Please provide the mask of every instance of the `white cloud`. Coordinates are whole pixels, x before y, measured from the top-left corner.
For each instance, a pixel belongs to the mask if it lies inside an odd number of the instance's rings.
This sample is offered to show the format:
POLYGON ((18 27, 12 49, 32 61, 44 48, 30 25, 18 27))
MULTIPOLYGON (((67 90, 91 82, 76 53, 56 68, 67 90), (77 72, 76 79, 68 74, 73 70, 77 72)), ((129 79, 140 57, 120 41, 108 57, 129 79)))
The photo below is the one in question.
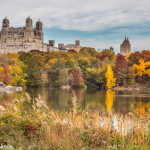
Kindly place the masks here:
MULTIPOLYGON (((113 33, 110 33, 110 36, 105 36, 105 39, 102 34, 97 37, 97 35, 89 37, 82 39, 81 43, 86 46, 89 46, 97 48, 108 48, 112 45, 116 50, 116 52, 119 52, 119 48, 122 41, 123 40, 121 36, 132 35, 131 38, 132 50, 145 49, 149 49, 149 45, 150 37, 146 37, 141 33, 146 32, 150 32, 150 30, 147 25, 150 24, 150 0, 28 0, 30 1, 24 0, 0 0, 0 20, 1 22, 6 15, 10 21, 10 26, 16 27, 25 25, 25 19, 30 15, 34 22, 33 23, 35 26, 35 22, 40 18, 43 23, 44 28, 53 28, 51 27, 58 28, 67 30, 90 31, 99 31, 108 30, 110 31, 113 27, 113 33), (134 36, 137 32, 140 33, 138 36, 134 36), (133 27, 128 29, 128 26, 133 27), (124 26, 126 28, 120 28, 124 26), (142 28, 137 28, 140 26, 142 28), (112 39, 110 38, 115 37, 112 39)), ((73 36, 69 38, 73 39, 73 36)), ((67 39, 66 44, 68 40, 67 39)))
POLYGON ((87 0, 31 0, 27 1, 23 0, 2 0, 0 7, 0 17, 1 21, 7 15, 10 20, 12 26, 24 26, 25 20, 29 14, 35 21, 40 17, 43 23, 46 28, 54 27, 58 27, 62 29, 70 29, 84 31, 92 31, 101 30, 112 27, 119 26, 138 24, 145 22, 150 22, 150 0, 131 0, 133 1, 127 0, 87 0))

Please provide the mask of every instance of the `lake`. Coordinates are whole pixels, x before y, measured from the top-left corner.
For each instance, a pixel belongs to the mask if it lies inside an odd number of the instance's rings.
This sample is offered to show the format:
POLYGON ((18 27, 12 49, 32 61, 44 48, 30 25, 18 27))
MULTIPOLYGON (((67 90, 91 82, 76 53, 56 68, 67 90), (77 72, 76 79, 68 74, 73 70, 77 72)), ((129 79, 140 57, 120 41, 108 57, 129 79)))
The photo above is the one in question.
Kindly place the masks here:
POLYGON ((150 111, 150 89, 148 90, 134 90, 114 91, 110 90, 104 91, 106 90, 86 89, 65 89, 67 90, 59 89, 49 89, 39 88, 37 89, 33 88, 29 88, 21 92, 8 93, 4 93, 4 94, 0 93, 0 104, 3 104, 2 105, 6 102, 10 102, 13 98, 20 99, 22 95, 24 97, 26 92, 30 94, 32 98, 38 97, 39 93, 47 102, 48 106, 51 110, 56 110, 60 111, 64 110, 68 110, 73 107, 73 100, 74 98, 77 102, 79 109, 98 110, 104 112, 113 111, 111 112, 125 114, 129 112, 136 113, 136 112, 143 113, 149 113, 150 111))

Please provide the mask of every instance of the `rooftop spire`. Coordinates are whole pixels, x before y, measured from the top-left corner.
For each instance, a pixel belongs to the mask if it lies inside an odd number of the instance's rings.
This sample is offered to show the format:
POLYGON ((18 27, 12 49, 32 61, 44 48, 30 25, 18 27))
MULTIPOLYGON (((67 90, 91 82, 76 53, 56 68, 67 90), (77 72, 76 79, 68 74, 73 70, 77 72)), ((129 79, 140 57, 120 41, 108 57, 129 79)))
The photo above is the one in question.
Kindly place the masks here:
POLYGON ((7 16, 5 16, 4 20, 8 20, 7 16))

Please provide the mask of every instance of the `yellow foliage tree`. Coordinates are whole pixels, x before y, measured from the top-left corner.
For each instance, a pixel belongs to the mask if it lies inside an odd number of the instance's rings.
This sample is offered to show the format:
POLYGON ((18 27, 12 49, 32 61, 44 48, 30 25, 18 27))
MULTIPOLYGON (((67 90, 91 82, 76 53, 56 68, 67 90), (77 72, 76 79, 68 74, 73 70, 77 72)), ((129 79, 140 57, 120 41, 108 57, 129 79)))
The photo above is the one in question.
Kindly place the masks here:
POLYGON ((128 53, 125 58, 127 61, 128 59, 131 54, 129 53, 128 53))
POLYGON ((26 78, 25 80, 26 75, 23 71, 23 67, 24 69, 26 67, 24 63, 20 61, 16 62, 17 63, 13 66, 10 66, 11 72, 10 70, 11 75, 13 78, 11 82, 11 85, 18 86, 23 86, 26 82, 26 78))
POLYGON ((113 88, 111 87, 115 86, 116 78, 113 78, 113 72, 110 65, 107 67, 107 71, 105 76, 107 81, 106 87, 107 85, 108 89, 113 88))
POLYGON ((150 76, 150 62, 144 62, 144 60, 140 59, 142 60, 139 60, 140 65, 139 63, 139 65, 135 64, 132 66, 134 67, 136 71, 136 75, 142 77, 140 76, 146 75, 150 76))
MULTIPOLYGON (((0 71, 4 70, 3 69, 3 67, 0 67, 0 71)), ((1 82, 4 80, 0 79, 0 83, 1 82)))
POLYGON ((45 70, 46 69, 50 71, 52 66, 55 64, 53 63, 55 63, 59 60, 57 58, 53 58, 52 60, 51 58, 45 66, 45 70))
POLYGON ((18 59, 19 55, 16 53, 10 53, 9 55, 14 58, 18 59))
POLYGON ((3 69, 3 67, 0 67, 0 71, 4 70, 3 69))

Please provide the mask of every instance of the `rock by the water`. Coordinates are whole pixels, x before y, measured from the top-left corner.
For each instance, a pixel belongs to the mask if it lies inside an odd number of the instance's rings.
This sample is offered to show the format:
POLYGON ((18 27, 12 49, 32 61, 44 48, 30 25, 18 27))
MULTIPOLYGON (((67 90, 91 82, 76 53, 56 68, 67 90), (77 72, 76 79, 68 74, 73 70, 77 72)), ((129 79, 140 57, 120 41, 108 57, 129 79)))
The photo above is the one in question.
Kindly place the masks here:
POLYGON ((22 87, 16 87, 16 88, 13 86, 7 86, 2 82, 0 82, 0 93, 6 93, 4 92, 9 93, 11 93, 15 91, 16 90, 18 92, 22 91, 22 87))
POLYGON ((4 87, 0 87, 0 93, 1 93, 5 92, 5 88, 4 87))
POLYGON ((6 85, 2 82, 0 82, 0 87, 6 87, 6 85))
POLYGON ((22 91, 22 87, 17 87, 16 90, 18 92, 22 91))
POLYGON ((6 85, 2 82, 0 82, 0 93, 6 92, 5 91, 5 89, 6 85))
POLYGON ((8 93, 12 93, 14 90, 14 86, 6 86, 5 88, 5 92, 8 93))

